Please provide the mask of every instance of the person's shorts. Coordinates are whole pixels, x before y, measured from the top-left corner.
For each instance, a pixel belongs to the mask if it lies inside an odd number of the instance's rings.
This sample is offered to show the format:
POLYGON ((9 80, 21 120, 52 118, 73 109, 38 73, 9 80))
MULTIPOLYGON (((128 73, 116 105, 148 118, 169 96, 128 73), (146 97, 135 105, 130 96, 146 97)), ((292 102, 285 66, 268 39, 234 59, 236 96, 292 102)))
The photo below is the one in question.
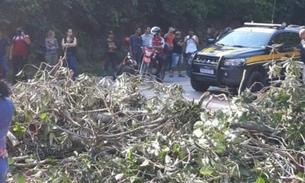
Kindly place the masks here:
POLYGON ((172 53, 172 65, 170 65, 174 68, 175 68, 181 65, 182 63, 183 58, 183 54, 172 53))

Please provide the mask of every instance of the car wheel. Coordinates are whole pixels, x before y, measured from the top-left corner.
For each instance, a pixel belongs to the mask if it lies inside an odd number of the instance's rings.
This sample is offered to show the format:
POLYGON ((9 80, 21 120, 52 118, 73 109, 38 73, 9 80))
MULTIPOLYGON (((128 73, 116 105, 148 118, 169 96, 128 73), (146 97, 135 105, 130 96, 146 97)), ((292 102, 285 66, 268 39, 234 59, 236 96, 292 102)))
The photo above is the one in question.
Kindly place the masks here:
POLYGON ((207 91, 207 90, 209 87, 209 85, 207 85, 202 82, 196 81, 192 79, 191 80, 191 85, 194 90, 202 92, 207 91))
POLYGON ((266 80, 261 72, 257 71, 253 71, 255 72, 252 72, 245 83, 244 87, 242 88, 244 89, 249 88, 251 92, 255 92, 259 91, 266 86, 266 80))

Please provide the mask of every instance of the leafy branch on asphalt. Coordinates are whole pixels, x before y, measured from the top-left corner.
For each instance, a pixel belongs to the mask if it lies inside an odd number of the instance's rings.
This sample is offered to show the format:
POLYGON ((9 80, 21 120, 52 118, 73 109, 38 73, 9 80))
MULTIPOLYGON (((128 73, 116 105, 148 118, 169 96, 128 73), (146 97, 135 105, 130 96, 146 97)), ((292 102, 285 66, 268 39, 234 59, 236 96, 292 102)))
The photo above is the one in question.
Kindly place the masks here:
MULTIPOLYGON (((8 144, 11 157, 9 160, 12 170, 9 180, 13 182, 20 180, 26 182, 173 182, 259 182, 304 182, 304 122, 305 92, 300 77, 300 64, 289 57, 280 62, 270 62, 270 72, 281 72, 273 67, 284 67, 286 77, 280 86, 272 85, 257 93, 246 91, 234 99, 228 111, 212 111, 202 106, 204 101, 213 97, 226 97, 204 93, 199 101, 190 101, 183 97, 182 86, 174 84, 162 84, 141 79, 137 76, 121 75, 115 83, 107 78, 101 79, 84 73, 76 81, 70 80, 71 72, 59 64, 53 67, 42 64, 30 82, 19 82, 13 88, 13 99, 16 109, 16 113, 11 131, 20 143, 16 145, 8 144)), ((269 73, 276 76, 280 73, 269 73)))

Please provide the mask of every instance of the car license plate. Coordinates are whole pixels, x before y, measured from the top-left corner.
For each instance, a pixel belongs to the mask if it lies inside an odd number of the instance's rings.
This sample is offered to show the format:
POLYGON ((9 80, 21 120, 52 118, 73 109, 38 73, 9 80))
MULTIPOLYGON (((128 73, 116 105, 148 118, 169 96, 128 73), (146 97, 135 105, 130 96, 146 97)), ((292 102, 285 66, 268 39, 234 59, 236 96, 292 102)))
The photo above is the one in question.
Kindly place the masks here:
POLYGON ((207 74, 212 74, 213 75, 214 74, 214 70, 212 69, 200 68, 200 73, 207 74))

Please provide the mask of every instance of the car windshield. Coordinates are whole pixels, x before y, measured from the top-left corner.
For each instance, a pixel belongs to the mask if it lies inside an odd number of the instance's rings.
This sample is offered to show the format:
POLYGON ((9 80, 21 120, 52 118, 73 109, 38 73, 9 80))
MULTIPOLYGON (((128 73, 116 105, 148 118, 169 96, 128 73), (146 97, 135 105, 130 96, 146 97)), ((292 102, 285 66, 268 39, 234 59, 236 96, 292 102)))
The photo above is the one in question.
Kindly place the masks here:
POLYGON ((221 45, 239 47, 250 47, 255 48, 265 46, 267 45, 270 38, 271 34, 267 32, 262 32, 244 31, 233 31, 221 39, 215 44, 217 45, 221 45))

